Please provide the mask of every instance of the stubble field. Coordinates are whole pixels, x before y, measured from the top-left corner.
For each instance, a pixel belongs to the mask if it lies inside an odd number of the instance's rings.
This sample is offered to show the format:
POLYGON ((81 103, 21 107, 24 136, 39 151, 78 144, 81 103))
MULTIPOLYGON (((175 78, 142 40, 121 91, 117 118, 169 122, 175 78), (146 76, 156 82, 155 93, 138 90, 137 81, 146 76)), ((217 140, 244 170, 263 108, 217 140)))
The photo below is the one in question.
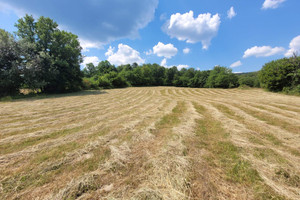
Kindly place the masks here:
POLYGON ((88 91, 66 95, 58 95, 40 99, 36 98, 0 103, 0 199, 164 199, 169 200, 188 199, 300 199, 300 98, 267 92, 257 89, 246 90, 234 89, 227 90, 219 89, 204 89, 161 87, 142 87, 97 91, 88 91))

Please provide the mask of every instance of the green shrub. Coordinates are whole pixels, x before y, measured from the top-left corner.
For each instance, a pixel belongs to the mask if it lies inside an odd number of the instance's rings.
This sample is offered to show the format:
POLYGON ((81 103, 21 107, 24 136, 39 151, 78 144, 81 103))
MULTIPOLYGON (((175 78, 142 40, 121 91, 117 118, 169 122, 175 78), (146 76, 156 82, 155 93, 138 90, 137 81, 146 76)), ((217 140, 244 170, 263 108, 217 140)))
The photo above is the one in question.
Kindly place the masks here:
POLYGON ((258 72, 250 72, 248 73, 239 74, 238 76, 238 79, 239 85, 242 85, 250 87, 260 87, 260 85, 258 77, 258 72))
POLYGON ((83 78, 82 83, 83 89, 87 90, 94 89, 99 89, 99 85, 98 81, 97 81, 93 78, 83 78))
POLYGON ((273 61, 270 62, 265 64, 259 74, 259 77, 261 84, 262 87, 267 89, 271 91, 275 91, 276 92, 286 90, 284 91, 291 90, 293 89, 291 88, 297 88, 300 83, 300 58, 299 56, 295 56, 290 58, 285 58, 273 61))
POLYGON ((98 81, 99 85, 99 87, 106 89, 110 89, 113 88, 113 85, 110 79, 105 75, 100 77, 99 77, 98 81))

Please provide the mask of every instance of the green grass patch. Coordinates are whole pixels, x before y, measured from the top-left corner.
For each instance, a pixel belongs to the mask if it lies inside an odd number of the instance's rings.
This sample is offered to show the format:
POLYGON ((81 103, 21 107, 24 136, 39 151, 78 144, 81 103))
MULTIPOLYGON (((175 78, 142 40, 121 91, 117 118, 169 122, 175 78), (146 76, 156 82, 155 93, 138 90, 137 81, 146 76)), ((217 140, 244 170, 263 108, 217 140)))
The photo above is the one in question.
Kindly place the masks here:
POLYGON ((30 167, 25 170, 20 174, 19 173, 2 181, 4 193, 10 193, 14 191, 20 191, 26 189, 30 187, 38 187, 54 181, 56 177, 62 174, 71 172, 80 176, 88 172, 95 171, 99 166, 102 163, 110 156, 110 150, 107 148, 96 148, 89 152, 93 157, 86 159, 73 163, 65 163, 64 159, 60 161, 62 162, 57 162, 50 165, 44 165, 41 163, 47 162, 54 159, 56 155, 60 157, 66 153, 63 151, 73 149, 79 146, 74 143, 62 146, 54 151, 51 151, 47 154, 42 154, 36 157, 31 164, 30 167), (63 152, 59 152, 60 149, 63 152))
POLYGON ((241 106, 235 105, 236 106, 240 109, 247 113, 248 114, 270 125, 279 127, 284 129, 290 132, 298 134, 300 133, 300 126, 295 126, 287 122, 277 118, 277 117, 272 116, 271 114, 267 114, 260 111, 255 111, 250 109, 246 109, 246 108, 241 106))
MULTIPOLYGON (((254 131, 258 133, 261 133, 260 136, 265 139, 269 141, 273 144, 278 146, 281 145, 282 145, 282 141, 270 133, 261 130, 259 126, 256 125, 251 123, 244 118, 240 116, 239 116, 234 112, 231 110, 226 106, 219 104, 214 104, 214 106, 228 117, 237 121, 240 122, 245 125, 247 129, 254 131)), ((249 141, 252 141, 253 143, 260 144, 264 144, 262 140, 252 135, 248 137, 249 141)), ((245 109, 244 111, 246 112, 245 109)))
MULTIPOLYGON (((201 146, 200 148, 204 148, 211 153, 207 155, 209 155, 206 159, 210 161, 209 164, 213 167, 211 168, 218 167, 223 171, 225 175, 225 180, 226 180, 238 185, 241 185, 254 193, 255 199, 283 199, 281 196, 277 195, 275 191, 274 191, 265 184, 264 184, 262 179, 259 175, 258 171, 253 168, 249 162, 241 157, 242 149, 237 147, 231 142, 229 138, 230 134, 222 128, 222 124, 218 121, 214 119, 211 115, 203 106, 193 103, 197 111, 204 118, 197 120, 198 126, 196 130, 196 134, 198 142, 201 146), (201 145, 204 143, 206 145, 201 145)), ((224 111, 234 117, 234 113, 228 109, 222 107, 224 111)))
POLYGON ((288 164, 288 161, 283 157, 274 151, 274 150, 266 148, 255 148, 254 153, 253 155, 257 158, 270 162, 282 164, 288 164))
POLYGON ((156 125, 157 130, 158 129, 167 128, 171 128, 177 124, 181 123, 180 122, 180 117, 186 110, 187 109, 185 103, 183 102, 178 102, 176 106, 173 109, 171 113, 164 116, 162 118, 156 125))
POLYGON ((4 144, 0 146, 0 154, 6 154, 22 150, 27 147, 31 146, 36 145, 46 140, 50 139, 54 139, 71 134, 79 131, 83 129, 83 126, 78 126, 80 127, 75 127, 73 128, 56 131, 50 134, 42 136, 28 138, 16 143, 10 143, 4 144))

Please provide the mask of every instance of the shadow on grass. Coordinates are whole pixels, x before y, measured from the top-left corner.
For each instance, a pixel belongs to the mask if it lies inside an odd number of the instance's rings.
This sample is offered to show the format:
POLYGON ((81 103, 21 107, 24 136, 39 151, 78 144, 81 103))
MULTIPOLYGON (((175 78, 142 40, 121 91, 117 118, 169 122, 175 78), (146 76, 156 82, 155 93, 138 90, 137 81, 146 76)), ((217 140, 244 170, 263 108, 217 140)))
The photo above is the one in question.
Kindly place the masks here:
POLYGON ((21 94, 14 96, 9 96, 1 98, 0 97, 0 102, 10 102, 29 101, 33 101, 43 99, 59 98, 66 97, 84 96, 93 95, 98 95, 108 93, 102 90, 84 90, 82 91, 74 92, 70 93, 66 93, 50 94, 29 94, 23 95, 25 94, 21 94))

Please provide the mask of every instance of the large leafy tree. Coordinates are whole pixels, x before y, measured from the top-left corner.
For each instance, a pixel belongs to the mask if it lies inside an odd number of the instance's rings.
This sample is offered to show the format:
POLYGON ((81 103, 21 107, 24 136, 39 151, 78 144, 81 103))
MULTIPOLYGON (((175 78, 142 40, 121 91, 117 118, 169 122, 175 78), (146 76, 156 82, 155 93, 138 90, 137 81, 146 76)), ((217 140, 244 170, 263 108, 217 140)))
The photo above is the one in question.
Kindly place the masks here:
POLYGON ((168 86, 172 86, 173 84, 174 79, 176 75, 178 72, 178 70, 176 66, 174 66, 165 70, 165 84, 168 86))
POLYGON ((89 63, 85 65, 87 66, 83 69, 83 73, 85 77, 90 78, 96 75, 97 75, 97 73, 95 65, 92 63, 89 63))
POLYGON ((71 33, 58 30, 58 24, 51 19, 42 16, 36 22, 32 16, 27 15, 23 18, 19 19, 17 24, 15 26, 19 29, 16 33, 26 50, 23 56, 23 63, 25 63, 24 74, 25 85, 33 89, 40 89, 44 92, 61 92, 78 90, 81 85, 82 72, 80 70, 80 64, 82 61, 81 48, 77 36, 71 33))
POLYGON ((20 58, 20 54, 21 52, 18 44, 13 36, 9 33, 2 29, 0 29, 0 96, 9 95, 17 93, 21 84, 22 84, 22 78, 21 74, 22 72, 22 68, 21 66, 22 62, 20 58))
POLYGON ((207 79, 206 86, 210 88, 230 88, 237 87, 238 85, 238 77, 234 74, 233 74, 231 69, 224 67, 219 66, 215 66, 213 70, 211 71, 209 76, 207 79))
POLYGON ((103 75, 107 73, 113 72, 114 71, 116 72, 117 70, 114 65, 113 65, 108 61, 107 60, 99 62, 96 68, 96 70, 98 74, 99 75, 103 75))
POLYGON ((188 86, 193 87, 204 88, 206 85, 206 83, 210 73, 211 72, 207 70, 205 71, 196 71, 195 76, 191 79, 190 80, 190 85, 188 86))

